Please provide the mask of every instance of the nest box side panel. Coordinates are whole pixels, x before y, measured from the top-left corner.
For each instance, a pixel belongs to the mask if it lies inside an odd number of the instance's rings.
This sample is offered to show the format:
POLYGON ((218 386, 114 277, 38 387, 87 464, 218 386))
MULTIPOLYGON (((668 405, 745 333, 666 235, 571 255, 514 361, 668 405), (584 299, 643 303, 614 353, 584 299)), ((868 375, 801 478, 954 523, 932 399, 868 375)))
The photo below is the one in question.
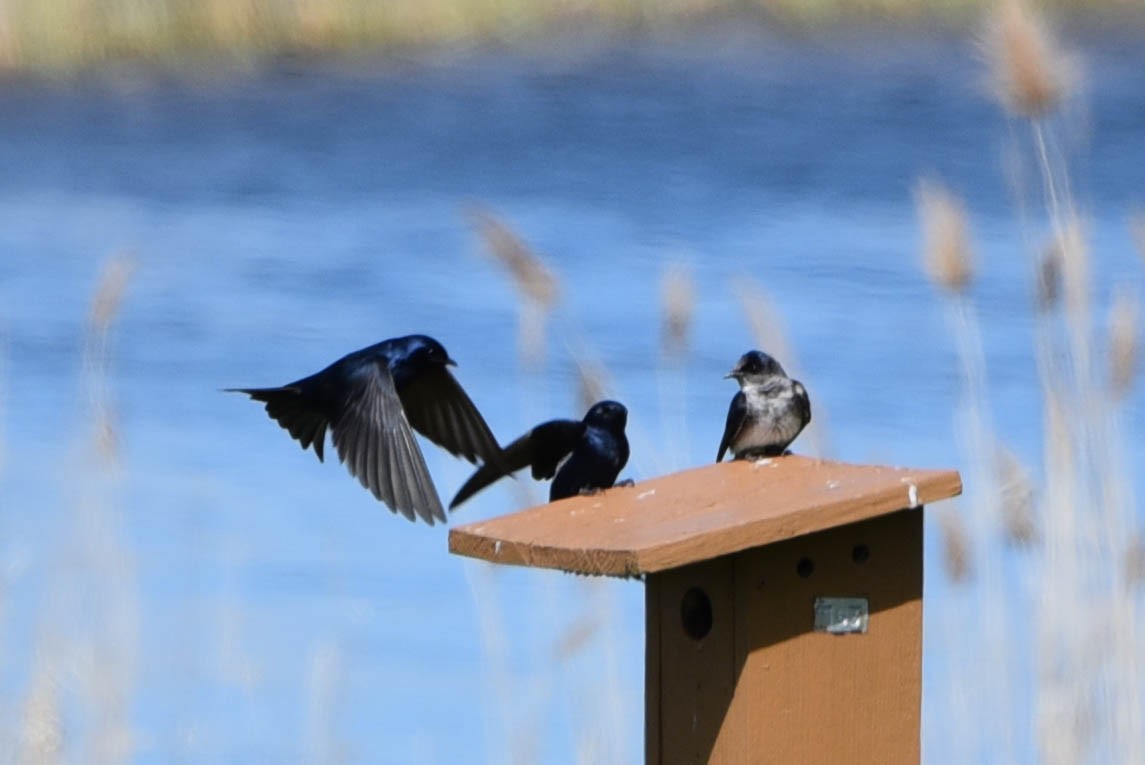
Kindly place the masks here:
POLYGON ((922 509, 918 508, 847 525, 648 576, 649 654, 648 727, 647 763, 845 763, 849 765, 920 762, 922 597, 922 509), (710 601, 710 624, 703 636, 704 615, 687 614, 696 608, 698 590, 710 601))
POLYGON ((915 509, 832 529, 804 538, 752 550, 737 562, 736 600, 737 664, 741 667, 739 683, 725 723, 739 733, 731 739, 743 747, 731 759, 738 762, 864 763, 917 763, 920 759, 922 636, 922 509, 915 509))

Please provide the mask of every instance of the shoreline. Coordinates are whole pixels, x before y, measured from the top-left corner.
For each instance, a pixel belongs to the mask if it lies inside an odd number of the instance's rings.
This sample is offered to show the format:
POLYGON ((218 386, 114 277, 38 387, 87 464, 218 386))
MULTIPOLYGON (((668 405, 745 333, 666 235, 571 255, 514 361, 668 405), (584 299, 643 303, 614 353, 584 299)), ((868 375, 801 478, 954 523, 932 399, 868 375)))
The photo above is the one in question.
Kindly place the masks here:
MULTIPOLYGON (((414 58, 473 49, 523 51, 587 42, 590 47, 628 38, 673 40, 723 27, 789 38, 816 38, 853 30, 913 34, 974 34, 993 3, 980 0, 952 0, 933 6, 905 0, 875 0, 858 9, 847 0, 776 0, 746 4, 729 0, 684 0, 656 5, 648 0, 585 0, 556 7, 519 0, 430 0, 419 5, 401 0, 379 5, 363 0, 307 0, 274 8, 251 0, 213 0, 191 10, 175 0, 129 3, 106 0, 47 0, 43 4, 21 3, 0 14, 0 73, 7 75, 69 75, 127 64, 179 69, 188 66, 243 68, 288 60, 311 61, 414 58)), ((1145 33, 1145 10, 1132 8, 1120 0, 1077 0, 1052 3, 1052 16, 1066 33, 1135 35, 1145 33)))

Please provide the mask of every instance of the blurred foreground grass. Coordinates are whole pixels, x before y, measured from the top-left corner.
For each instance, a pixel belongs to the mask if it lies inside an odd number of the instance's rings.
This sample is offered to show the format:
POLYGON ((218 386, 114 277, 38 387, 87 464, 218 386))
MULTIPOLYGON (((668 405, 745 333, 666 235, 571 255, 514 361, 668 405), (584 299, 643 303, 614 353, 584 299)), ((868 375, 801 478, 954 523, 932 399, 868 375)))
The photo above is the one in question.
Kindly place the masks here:
MULTIPOLYGON (((731 15, 754 15, 798 25, 839 21, 936 19, 946 21, 974 20, 990 0, 657 0, 11 0, 0 4, 0 67, 12 71, 74 71, 105 60, 254 60, 281 55, 368 49, 392 53, 458 43, 493 43, 526 40, 582 28, 605 33, 626 33, 663 28, 731 15)), ((1072 11, 1120 11, 1136 7, 1127 0, 1052 0, 1041 5, 1072 11)))

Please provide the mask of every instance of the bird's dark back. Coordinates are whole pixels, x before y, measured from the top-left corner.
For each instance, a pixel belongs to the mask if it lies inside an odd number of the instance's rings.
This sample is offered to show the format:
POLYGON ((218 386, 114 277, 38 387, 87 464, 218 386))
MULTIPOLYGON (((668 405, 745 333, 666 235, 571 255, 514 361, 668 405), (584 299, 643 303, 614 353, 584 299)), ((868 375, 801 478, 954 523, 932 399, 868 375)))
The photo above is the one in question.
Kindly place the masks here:
POLYGON ((570 456, 557 473, 551 486, 550 501, 576 495, 583 489, 598 489, 611 487, 629 459, 629 445, 623 430, 618 431, 589 426, 570 456))

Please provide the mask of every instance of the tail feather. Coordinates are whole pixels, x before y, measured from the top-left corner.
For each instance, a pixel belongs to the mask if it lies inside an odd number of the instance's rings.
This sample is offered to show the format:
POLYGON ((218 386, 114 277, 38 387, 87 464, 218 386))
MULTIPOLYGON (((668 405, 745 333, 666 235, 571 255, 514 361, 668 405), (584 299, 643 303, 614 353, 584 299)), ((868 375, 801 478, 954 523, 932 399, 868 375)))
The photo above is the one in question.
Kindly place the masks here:
POLYGON ((225 391, 244 393, 254 400, 264 403, 268 415, 275 420, 298 441, 303 449, 312 448, 320 461, 324 461, 324 447, 326 431, 329 423, 325 416, 311 408, 301 397, 301 389, 293 385, 275 388, 256 388, 252 389, 232 388, 225 391))
POLYGON ((492 464, 485 464, 475 471, 472 475, 459 490, 448 506, 451 511, 480 491, 503 477, 505 473, 492 464))

